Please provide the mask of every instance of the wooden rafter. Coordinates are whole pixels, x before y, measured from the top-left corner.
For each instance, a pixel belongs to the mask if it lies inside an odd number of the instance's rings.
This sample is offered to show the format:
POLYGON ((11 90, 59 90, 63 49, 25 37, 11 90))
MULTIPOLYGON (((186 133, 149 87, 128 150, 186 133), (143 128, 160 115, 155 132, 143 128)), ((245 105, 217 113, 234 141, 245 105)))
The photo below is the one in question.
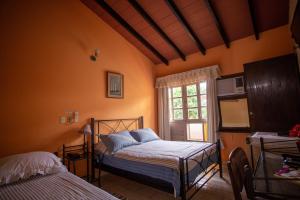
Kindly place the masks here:
POLYGON ((258 30, 256 18, 255 13, 255 9, 253 0, 248 0, 249 11, 250 13, 252 23, 253 29, 255 36, 256 40, 260 39, 259 38, 259 30, 258 30))
POLYGON ((173 0, 166 0, 167 3, 170 8, 175 16, 176 16, 179 21, 187 32, 190 37, 196 44, 198 48, 204 56, 206 52, 206 50, 202 43, 185 18, 178 8, 173 0))
POLYGON ((159 33, 162 38, 174 49, 181 58, 181 59, 185 61, 186 60, 186 56, 184 54, 179 48, 159 26, 150 16, 136 0, 129 0, 129 2, 142 17, 147 21, 149 25, 151 25, 156 32, 159 33))
POLYGON ((216 11, 216 10, 211 1, 212 0, 207 0, 205 1, 209 11, 210 11, 211 14, 214 19, 215 24, 227 48, 229 48, 230 44, 230 42, 226 33, 220 20, 219 16, 216 11))
POLYGON ((167 59, 157 50, 141 35, 130 25, 111 7, 103 0, 97 0, 96 2, 105 10, 120 24, 137 39, 146 47, 155 55, 164 63, 167 65, 169 63, 167 59))

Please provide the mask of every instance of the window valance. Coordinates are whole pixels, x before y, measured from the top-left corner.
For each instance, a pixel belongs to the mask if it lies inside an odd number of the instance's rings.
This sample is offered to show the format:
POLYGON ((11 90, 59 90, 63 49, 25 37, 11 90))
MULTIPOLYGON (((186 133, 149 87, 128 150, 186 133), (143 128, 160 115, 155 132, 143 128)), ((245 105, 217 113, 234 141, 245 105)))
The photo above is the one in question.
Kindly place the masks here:
POLYGON ((172 87, 190 84, 201 81, 201 80, 205 80, 209 78, 214 78, 214 79, 219 77, 219 66, 217 65, 213 65, 215 66, 206 67, 192 70, 180 73, 178 73, 157 78, 156 81, 156 88, 163 88, 172 87))

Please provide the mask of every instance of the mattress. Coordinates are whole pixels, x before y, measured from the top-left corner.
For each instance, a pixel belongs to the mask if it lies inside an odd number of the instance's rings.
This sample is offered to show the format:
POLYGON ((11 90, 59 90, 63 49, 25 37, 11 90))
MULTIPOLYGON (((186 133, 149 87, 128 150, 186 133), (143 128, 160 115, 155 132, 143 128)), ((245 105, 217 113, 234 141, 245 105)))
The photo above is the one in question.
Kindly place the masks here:
POLYGON ((294 154, 299 155, 299 150, 297 144, 297 140, 299 143, 300 139, 300 138, 296 137, 278 136, 278 134, 273 132, 257 132, 249 138, 252 146, 255 147, 260 147, 260 138, 263 138, 264 146, 265 150, 274 154, 277 154, 281 156, 283 153, 290 154, 294 154))
POLYGON ((119 200, 115 197, 97 187, 74 175, 68 172, 62 172, 60 173, 42 176, 35 176, 29 179, 6 185, 0 187, 0 199, 3 200, 39 200, 47 200, 51 199, 68 200, 76 200, 81 199, 92 200, 96 199, 101 200, 119 200))
MULTIPOLYGON (((282 136, 278 136, 278 133, 272 132, 256 132, 255 134, 250 137, 251 144, 259 146, 260 144, 260 138, 263 138, 264 140, 264 144, 265 142, 267 146, 267 143, 277 142, 281 142, 276 144, 277 145, 281 143, 291 143, 297 140, 300 140, 298 137, 292 137, 282 136)), ((268 145, 271 146, 273 146, 273 144, 268 145)), ((295 145, 297 144, 295 143, 294 143, 295 145)))
POLYGON ((191 157, 193 160, 189 161, 189 179, 191 184, 199 174, 214 162, 217 162, 218 154, 217 156, 216 146, 210 143, 198 142, 184 142, 174 141, 156 140, 149 142, 143 143, 139 145, 135 145, 128 147, 122 149, 113 154, 109 154, 102 143, 97 144, 95 148, 96 153, 105 165, 135 173, 144 175, 171 183, 174 188, 174 195, 179 197, 180 191, 179 159, 180 158, 185 158, 201 150, 206 149, 206 151, 203 151, 191 157))

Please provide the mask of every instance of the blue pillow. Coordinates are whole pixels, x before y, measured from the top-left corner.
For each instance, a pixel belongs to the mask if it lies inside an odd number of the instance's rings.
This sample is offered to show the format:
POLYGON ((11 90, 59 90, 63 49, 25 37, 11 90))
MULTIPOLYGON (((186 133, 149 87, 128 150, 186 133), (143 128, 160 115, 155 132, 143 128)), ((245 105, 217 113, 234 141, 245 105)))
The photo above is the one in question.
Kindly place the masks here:
POLYGON ((128 131, 124 131, 124 132, 115 133, 115 134, 104 135, 100 134, 100 138, 108 150, 109 152, 113 153, 125 147, 129 147, 128 146, 140 144, 140 143, 135 140, 130 134, 128 131))
POLYGON ((132 138, 131 133, 130 135, 129 131, 125 130, 126 131, 121 131, 116 133, 112 133, 115 134, 125 136, 131 138, 132 138))
POLYGON ((146 128, 142 129, 138 129, 130 132, 131 135, 136 141, 141 142, 146 142, 155 140, 159 140, 160 139, 154 131, 150 128, 146 128))

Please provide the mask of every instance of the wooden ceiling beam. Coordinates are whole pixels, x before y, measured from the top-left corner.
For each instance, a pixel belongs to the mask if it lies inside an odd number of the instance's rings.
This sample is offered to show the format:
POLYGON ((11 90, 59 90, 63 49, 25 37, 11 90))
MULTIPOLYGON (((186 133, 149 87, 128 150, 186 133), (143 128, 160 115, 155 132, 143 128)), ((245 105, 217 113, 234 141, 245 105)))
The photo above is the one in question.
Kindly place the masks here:
POLYGON ((190 37, 196 44, 198 48, 204 56, 206 54, 206 50, 202 43, 185 18, 178 8, 173 0, 166 0, 167 4, 170 8, 173 13, 177 18, 187 32, 190 37))
POLYGON ((259 38, 259 32, 256 19, 255 12, 255 8, 253 0, 248 0, 249 11, 250 13, 252 24, 253 29, 255 36, 256 40, 260 39, 259 38))
POLYGON ((96 2, 107 12, 120 24, 137 39, 146 47, 155 55, 164 63, 167 65, 169 64, 168 60, 157 50, 141 35, 130 25, 111 7, 103 0, 97 0, 96 2))
POLYGON ((225 31, 220 20, 220 18, 216 11, 216 10, 211 1, 212 0, 207 0, 205 1, 207 6, 207 7, 211 14, 214 20, 216 26, 223 40, 226 47, 229 48, 230 46, 230 42, 226 33, 225 32, 225 31))
POLYGON ((159 26, 150 16, 136 0, 129 0, 129 2, 138 13, 147 21, 149 25, 151 25, 156 32, 160 34, 161 37, 173 48, 181 58, 181 59, 185 61, 186 60, 186 56, 184 54, 176 45, 169 37, 159 26))

